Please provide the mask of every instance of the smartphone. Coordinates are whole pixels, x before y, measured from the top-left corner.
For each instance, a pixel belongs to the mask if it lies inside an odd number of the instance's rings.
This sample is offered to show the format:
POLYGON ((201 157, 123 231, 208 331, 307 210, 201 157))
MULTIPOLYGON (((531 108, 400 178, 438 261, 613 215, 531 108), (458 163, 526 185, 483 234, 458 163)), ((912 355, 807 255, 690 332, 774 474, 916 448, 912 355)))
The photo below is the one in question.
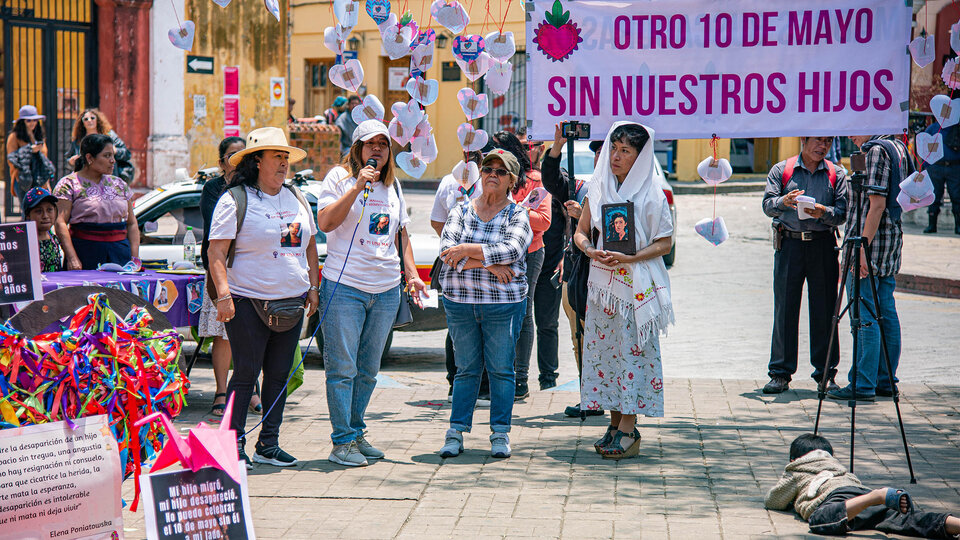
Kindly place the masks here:
POLYGON ((569 122, 565 122, 561 123, 561 131, 564 138, 576 140, 590 139, 591 129, 590 124, 576 121, 569 122))
POLYGON ((851 154, 850 158, 851 166, 851 170, 854 172, 866 172, 866 155, 860 152, 856 152, 851 154))

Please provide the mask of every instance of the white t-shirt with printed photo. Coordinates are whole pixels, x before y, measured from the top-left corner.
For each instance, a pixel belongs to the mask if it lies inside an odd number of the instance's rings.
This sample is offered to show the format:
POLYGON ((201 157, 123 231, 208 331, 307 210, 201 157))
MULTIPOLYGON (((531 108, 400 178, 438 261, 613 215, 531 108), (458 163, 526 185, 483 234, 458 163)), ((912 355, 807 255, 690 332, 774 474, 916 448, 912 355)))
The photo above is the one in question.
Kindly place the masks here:
MULTIPOLYGON (((396 243, 396 234, 400 227, 405 227, 410 221, 402 195, 402 190, 398 196, 399 183, 395 180, 395 184, 388 187, 381 182, 374 183, 364 210, 362 194, 358 195, 342 224, 327 234, 327 255, 322 272, 323 279, 330 279, 370 294, 382 293, 400 284, 400 260, 396 243), (357 231, 351 249, 350 242, 356 227, 357 231), (349 248, 349 259, 341 276, 349 248), (363 217, 358 229, 357 224, 362 212, 363 217)), ((325 177, 318 199, 318 207, 322 209, 338 200, 356 184, 357 180, 341 167, 335 167, 325 177)))
POLYGON ((288 188, 283 187, 278 195, 270 195, 247 187, 247 207, 241 231, 236 235, 237 211, 235 199, 226 192, 219 200, 214 210, 209 238, 213 240, 227 240, 236 238, 234 265, 226 270, 231 294, 244 297, 271 300, 300 296, 310 288, 309 269, 306 253, 309 242, 313 242, 317 229, 311 210, 303 206, 288 188))
POLYGON ((464 204, 480 196, 482 189, 481 181, 478 179, 471 188, 462 188, 462 186, 452 174, 447 174, 442 179, 438 187, 430 217, 431 221, 442 222, 446 222, 448 216, 450 211, 455 205, 464 204))

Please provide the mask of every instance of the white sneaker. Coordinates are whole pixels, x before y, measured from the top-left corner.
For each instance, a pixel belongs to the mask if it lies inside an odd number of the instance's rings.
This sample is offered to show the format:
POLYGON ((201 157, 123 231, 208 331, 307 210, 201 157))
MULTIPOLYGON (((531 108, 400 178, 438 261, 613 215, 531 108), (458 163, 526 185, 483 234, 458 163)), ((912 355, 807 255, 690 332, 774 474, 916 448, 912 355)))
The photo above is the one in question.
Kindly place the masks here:
POLYGON ((356 441, 351 441, 350 443, 335 445, 331 453, 328 458, 331 462, 347 466, 356 467, 368 465, 367 460, 358 448, 356 441))
POLYGON ((491 405, 490 394, 480 394, 476 402, 476 407, 480 408, 481 407, 490 407, 491 405))
POLYGON ((499 433, 495 432, 490 435, 491 449, 491 456, 497 458, 507 458, 511 456, 511 448, 509 442, 509 435, 506 433, 499 433))
POLYGON ((385 453, 375 447, 366 440, 362 432, 355 441, 359 451, 366 459, 380 459, 385 457, 385 453))
POLYGON ((463 437, 461 432, 453 428, 449 428, 446 433, 445 443, 440 452, 441 457, 446 458, 458 456, 463 450, 463 437))

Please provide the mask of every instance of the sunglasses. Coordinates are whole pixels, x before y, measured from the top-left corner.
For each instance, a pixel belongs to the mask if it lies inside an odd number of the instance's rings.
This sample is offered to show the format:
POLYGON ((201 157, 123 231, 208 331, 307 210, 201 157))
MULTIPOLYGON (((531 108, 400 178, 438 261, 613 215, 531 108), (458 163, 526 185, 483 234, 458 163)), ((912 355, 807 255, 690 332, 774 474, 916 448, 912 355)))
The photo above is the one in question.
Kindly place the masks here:
POLYGON ((86 122, 89 121, 94 121, 98 119, 95 117, 84 117, 83 116, 82 121, 86 122))
POLYGON ((526 149, 531 150, 543 146, 543 142, 536 142, 532 143, 525 143, 526 149))
POLYGON ((484 166, 486 167, 481 168, 481 174, 495 174, 500 177, 506 177, 510 172, 506 169, 500 168, 493 169, 495 168, 488 166, 484 166))

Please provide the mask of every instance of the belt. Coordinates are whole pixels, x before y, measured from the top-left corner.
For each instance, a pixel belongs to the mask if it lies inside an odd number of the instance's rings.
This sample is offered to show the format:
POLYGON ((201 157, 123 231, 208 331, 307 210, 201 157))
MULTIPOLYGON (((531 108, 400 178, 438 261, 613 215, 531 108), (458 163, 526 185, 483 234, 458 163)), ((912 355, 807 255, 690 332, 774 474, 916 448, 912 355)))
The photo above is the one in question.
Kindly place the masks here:
POLYGON ((787 238, 796 239, 804 241, 809 241, 826 238, 834 238, 834 231, 811 231, 797 232, 784 229, 783 234, 787 238))

